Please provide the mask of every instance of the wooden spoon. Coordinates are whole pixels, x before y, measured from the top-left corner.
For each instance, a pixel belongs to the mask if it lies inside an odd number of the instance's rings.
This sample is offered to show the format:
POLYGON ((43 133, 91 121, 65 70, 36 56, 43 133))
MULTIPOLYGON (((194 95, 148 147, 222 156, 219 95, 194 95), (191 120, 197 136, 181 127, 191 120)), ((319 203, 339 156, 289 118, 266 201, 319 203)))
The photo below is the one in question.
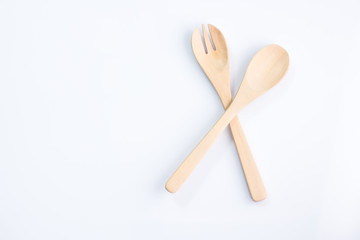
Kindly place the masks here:
POLYGON ((198 145, 183 162, 169 179, 166 185, 166 189, 170 192, 174 193, 180 188, 208 150, 222 132, 230 122, 242 108, 278 83, 287 72, 289 64, 289 56, 285 49, 277 45, 268 45, 255 54, 248 67, 240 87, 233 101, 225 112, 198 145))
MULTIPOLYGON (((193 32, 191 42, 193 52, 198 62, 217 92, 225 109, 230 105, 232 100, 229 73, 229 62, 227 45, 224 37, 220 30, 214 26, 209 24, 208 26, 214 47, 214 49, 203 24, 202 27, 204 39, 204 44, 203 42, 199 30, 197 29, 193 32)), ((260 175, 241 126, 237 115, 230 122, 230 127, 244 173, 252 199, 255 201, 259 201, 266 198, 266 191, 260 175)))

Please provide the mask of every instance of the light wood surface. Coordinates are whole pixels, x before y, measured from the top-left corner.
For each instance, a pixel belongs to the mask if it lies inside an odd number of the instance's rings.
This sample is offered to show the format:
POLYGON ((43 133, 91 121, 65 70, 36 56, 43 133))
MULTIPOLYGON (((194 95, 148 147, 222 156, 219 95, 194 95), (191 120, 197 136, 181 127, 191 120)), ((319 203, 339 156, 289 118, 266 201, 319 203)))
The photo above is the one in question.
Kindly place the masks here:
POLYGON ((166 189, 170 192, 174 193, 179 189, 217 138, 236 115, 242 108, 275 85, 281 80, 286 73, 289 65, 289 57, 287 52, 281 47, 277 45, 268 45, 255 54, 248 67, 240 87, 234 99, 225 112, 197 146, 183 162, 169 179, 166 185, 166 189))
MULTIPOLYGON (((197 29, 193 32, 191 42, 193 52, 198 62, 217 92, 225 109, 229 106, 232 100, 229 73, 229 62, 227 45, 224 37, 220 30, 209 23, 208 27, 211 38, 213 42, 214 48, 213 47, 203 24, 202 27, 202 32, 203 32, 205 47, 204 45, 199 30, 197 29)), ((259 201, 266 198, 266 191, 262 180, 251 152, 244 133, 236 115, 230 123, 230 127, 244 173, 251 196, 254 201, 259 201)))

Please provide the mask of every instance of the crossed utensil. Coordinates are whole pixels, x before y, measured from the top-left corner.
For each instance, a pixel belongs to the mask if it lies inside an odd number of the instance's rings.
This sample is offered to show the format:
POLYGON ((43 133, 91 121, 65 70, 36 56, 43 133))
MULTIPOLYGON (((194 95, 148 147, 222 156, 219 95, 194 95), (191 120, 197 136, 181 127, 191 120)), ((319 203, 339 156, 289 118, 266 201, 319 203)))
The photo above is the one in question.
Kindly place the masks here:
POLYGON ((199 29, 195 29, 192 35, 191 43, 193 52, 198 62, 217 92, 226 111, 202 140, 183 162, 170 178, 166 184, 166 189, 172 193, 176 192, 186 180, 208 150, 225 128, 229 124, 241 163, 251 196, 254 201, 260 201, 266 198, 266 190, 247 142, 246 138, 239 121, 237 114, 242 108, 275 85, 281 80, 286 73, 289 65, 289 57, 287 52, 281 47, 275 44, 269 45, 257 52, 250 62, 240 87, 233 100, 231 95, 228 51, 225 39, 222 33, 214 26, 209 24, 208 27, 212 41, 207 33, 204 24, 202 26, 204 42, 203 42, 199 29))

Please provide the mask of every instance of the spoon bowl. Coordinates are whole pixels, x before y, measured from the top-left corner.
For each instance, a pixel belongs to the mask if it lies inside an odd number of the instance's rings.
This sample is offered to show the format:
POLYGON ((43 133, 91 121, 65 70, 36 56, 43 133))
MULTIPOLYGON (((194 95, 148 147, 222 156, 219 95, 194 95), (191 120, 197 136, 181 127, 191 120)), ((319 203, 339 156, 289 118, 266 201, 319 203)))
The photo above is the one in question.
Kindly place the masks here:
POLYGON ((256 54, 250 63, 246 72, 245 79, 249 82, 249 86, 254 89, 258 91, 265 91, 277 84, 286 73, 288 68, 289 60, 288 53, 284 49, 277 45, 268 45, 256 54), (266 81, 262 80, 266 77, 266 81))
POLYGON ((284 76, 287 72, 289 65, 289 56, 286 50, 276 44, 272 44, 265 47, 255 54, 249 64, 242 82, 233 102, 235 105, 239 105, 239 110, 264 93, 280 82, 280 81, 284 76))

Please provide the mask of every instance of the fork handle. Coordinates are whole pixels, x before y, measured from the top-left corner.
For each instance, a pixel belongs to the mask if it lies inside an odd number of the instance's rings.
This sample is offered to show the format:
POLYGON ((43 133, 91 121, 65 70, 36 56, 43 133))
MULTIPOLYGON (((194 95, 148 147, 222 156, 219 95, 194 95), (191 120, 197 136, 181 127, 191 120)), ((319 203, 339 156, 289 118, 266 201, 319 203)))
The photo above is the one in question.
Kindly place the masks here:
POLYGON ((240 159, 243 170, 247 183, 251 196, 254 201, 260 201, 265 199, 267 195, 264 185, 251 152, 247 141, 237 116, 236 116, 230 121, 230 126, 233 137, 240 159))

